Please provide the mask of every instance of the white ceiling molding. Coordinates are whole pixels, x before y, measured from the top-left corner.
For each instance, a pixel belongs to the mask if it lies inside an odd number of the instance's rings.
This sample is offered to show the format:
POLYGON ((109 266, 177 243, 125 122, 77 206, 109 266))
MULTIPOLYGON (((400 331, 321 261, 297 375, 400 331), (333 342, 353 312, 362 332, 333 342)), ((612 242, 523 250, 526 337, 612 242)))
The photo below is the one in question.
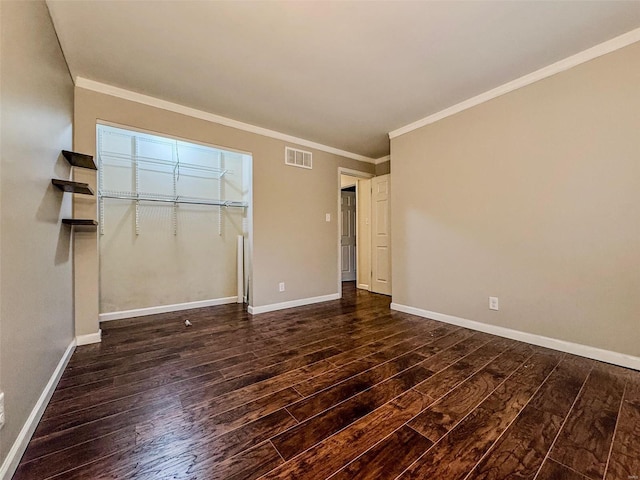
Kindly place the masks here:
POLYGON ((579 65, 632 44, 640 41, 640 27, 588 49, 559 61, 526 75, 440 111, 398 129, 389 132, 389 138, 392 139, 420 128, 500 96, 579 65))
POLYGON ((208 121, 256 134, 311 148, 360 161, 375 164, 376 160, 372 158, 339 149, 258 126, 249 124, 200 110, 139 93, 117 87, 78 76, 74 79, 77 87, 112 96, 169 111, 208 121))
POLYGON ((375 165, 376 165, 390 161, 390 155, 386 155, 388 156, 381 157, 377 159, 374 160, 375 165))

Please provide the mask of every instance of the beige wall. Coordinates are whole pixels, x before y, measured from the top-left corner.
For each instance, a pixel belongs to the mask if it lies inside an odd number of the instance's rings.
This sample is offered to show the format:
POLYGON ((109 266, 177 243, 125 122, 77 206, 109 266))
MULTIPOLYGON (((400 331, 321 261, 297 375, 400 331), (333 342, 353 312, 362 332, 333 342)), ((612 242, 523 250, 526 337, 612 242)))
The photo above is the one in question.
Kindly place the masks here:
POLYGON ((59 152, 71 147, 73 85, 60 49, 44 2, 2 2, 1 75, 1 189, 0 314, 1 327, 0 348, 0 387, 5 394, 6 424, 0 433, 0 463, 3 461, 66 349, 73 338, 71 230, 60 223, 61 218, 71 216, 71 198, 51 186, 51 177, 70 178, 70 168, 59 152))
MULTIPOLYGON (((338 189, 337 168, 341 166, 373 173, 375 166, 313 149, 313 170, 292 167, 284 165, 284 152, 285 142, 84 89, 75 88, 75 103, 74 145, 77 150, 94 154, 96 141, 95 126, 98 119, 114 123, 251 153, 253 157, 253 269, 254 275, 252 288, 253 306, 259 306, 335 293, 337 289, 337 214, 336 193, 338 189), (278 292, 279 281, 286 282, 286 292, 278 292), (325 223, 325 213, 332 213, 332 222, 325 223)), ((92 238, 92 247, 86 249, 81 258, 75 257, 95 279, 91 285, 97 285, 97 246, 92 238)), ((82 321, 95 327, 98 310, 97 293, 88 285, 88 310, 94 311, 82 321)))
MULTIPOLYGON (((2 166, 4 155, 2 147, 2 139, 4 131, 2 127, 3 114, 2 107, 3 102, 2 89, 4 82, 4 78, 2 72, 2 64, 4 60, 4 54, 2 46, 4 41, 3 32, 3 23, 2 2, 0 2, 0 215, 2 212, 2 166)), ((2 373, 2 301, 2 254, 2 222, 0 216, 0 392, 3 388, 2 373)), ((0 466, 4 463, 6 454, 3 448, 3 444, 7 442, 3 440, 1 430, 0 433, 0 466)))
POLYGON ((393 176, 392 182, 393 302, 632 355, 640 355, 640 42, 392 140, 393 176), (488 296, 499 296, 500 312, 488 311, 488 296))
POLYGON ((378 176, 387 174, 391 173, 391 163, 392 162, 388 161, 379 164, 375 166, 375 175, 378 176))
MULTIPOLYGON (((74 263, 73 267, 74 289, 74 314, 75 336, 89 335, 97 333, 98 297, 99 292, 97 278, 98 278, 97 237, 95 229, 86 229, 82 228, 75 231, 73 238, 73 249, 74 263)), ((74 218, 92 219, 97 220, 97 196, 73 195, 73 214, 74 218)), ((96 192, 98 191, 96 170, 78 168, 73 171, 74 180, 86 183, 96 192)), ((88 152, 75 146, 75 119, 74 121, 74 150, 84 154, 88 152)))

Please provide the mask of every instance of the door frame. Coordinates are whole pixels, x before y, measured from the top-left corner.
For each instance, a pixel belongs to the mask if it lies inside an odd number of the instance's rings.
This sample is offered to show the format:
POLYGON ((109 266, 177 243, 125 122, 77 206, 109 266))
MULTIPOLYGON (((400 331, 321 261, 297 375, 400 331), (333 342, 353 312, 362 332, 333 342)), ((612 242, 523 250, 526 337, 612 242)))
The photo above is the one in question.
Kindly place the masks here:
MULTIPOLYGON (((341 214, 341 175, 346 175, 358 178, 369 179, 375 177, 375 174, 351 169, 344 167, 338 167, 337 178, 338 189, 337 190, 337 198, 336 221, 338 223, 336 244, 337 254, 337 291, 340 299, 342 296, 342 277, 341 273, 342 265, 342 251, 341 247, 342 225, 340 214, 341 214)), ((356 183, 356 216, 357 216, 358 203, 357 201, 358 187, 356 183)), ((356 243, 358 236, 358 227, 356 221, 356 243)), ((357 246, 356 248, 356 259, 357 257, 357 246)))

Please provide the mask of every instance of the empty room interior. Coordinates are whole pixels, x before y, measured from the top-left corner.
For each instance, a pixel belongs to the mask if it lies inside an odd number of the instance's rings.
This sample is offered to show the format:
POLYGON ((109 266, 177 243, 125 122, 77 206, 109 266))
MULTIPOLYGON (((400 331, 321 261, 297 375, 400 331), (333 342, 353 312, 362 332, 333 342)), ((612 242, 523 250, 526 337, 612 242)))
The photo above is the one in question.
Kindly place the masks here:
POLYGON ((631 480, 640 478, 640 1, 597 0, 589 1, 152 1, 0 0, 0 480, 252 479, 631 480))

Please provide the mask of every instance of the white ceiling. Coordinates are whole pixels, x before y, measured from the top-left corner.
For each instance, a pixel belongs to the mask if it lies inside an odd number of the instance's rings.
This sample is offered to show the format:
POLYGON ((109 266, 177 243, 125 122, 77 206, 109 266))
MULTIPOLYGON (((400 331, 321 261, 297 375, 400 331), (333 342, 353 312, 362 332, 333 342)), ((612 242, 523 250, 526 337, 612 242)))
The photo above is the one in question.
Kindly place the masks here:
POLYGON ((312 1, 287 2, 207 1, 98 1, 48 0, 49 8, 72 74, 94 80, 374 158, 389 154, 388 132, 612 38, 640 26, 640 1, 502 1, 438 2, 370 1, 362 2, 312 1))

